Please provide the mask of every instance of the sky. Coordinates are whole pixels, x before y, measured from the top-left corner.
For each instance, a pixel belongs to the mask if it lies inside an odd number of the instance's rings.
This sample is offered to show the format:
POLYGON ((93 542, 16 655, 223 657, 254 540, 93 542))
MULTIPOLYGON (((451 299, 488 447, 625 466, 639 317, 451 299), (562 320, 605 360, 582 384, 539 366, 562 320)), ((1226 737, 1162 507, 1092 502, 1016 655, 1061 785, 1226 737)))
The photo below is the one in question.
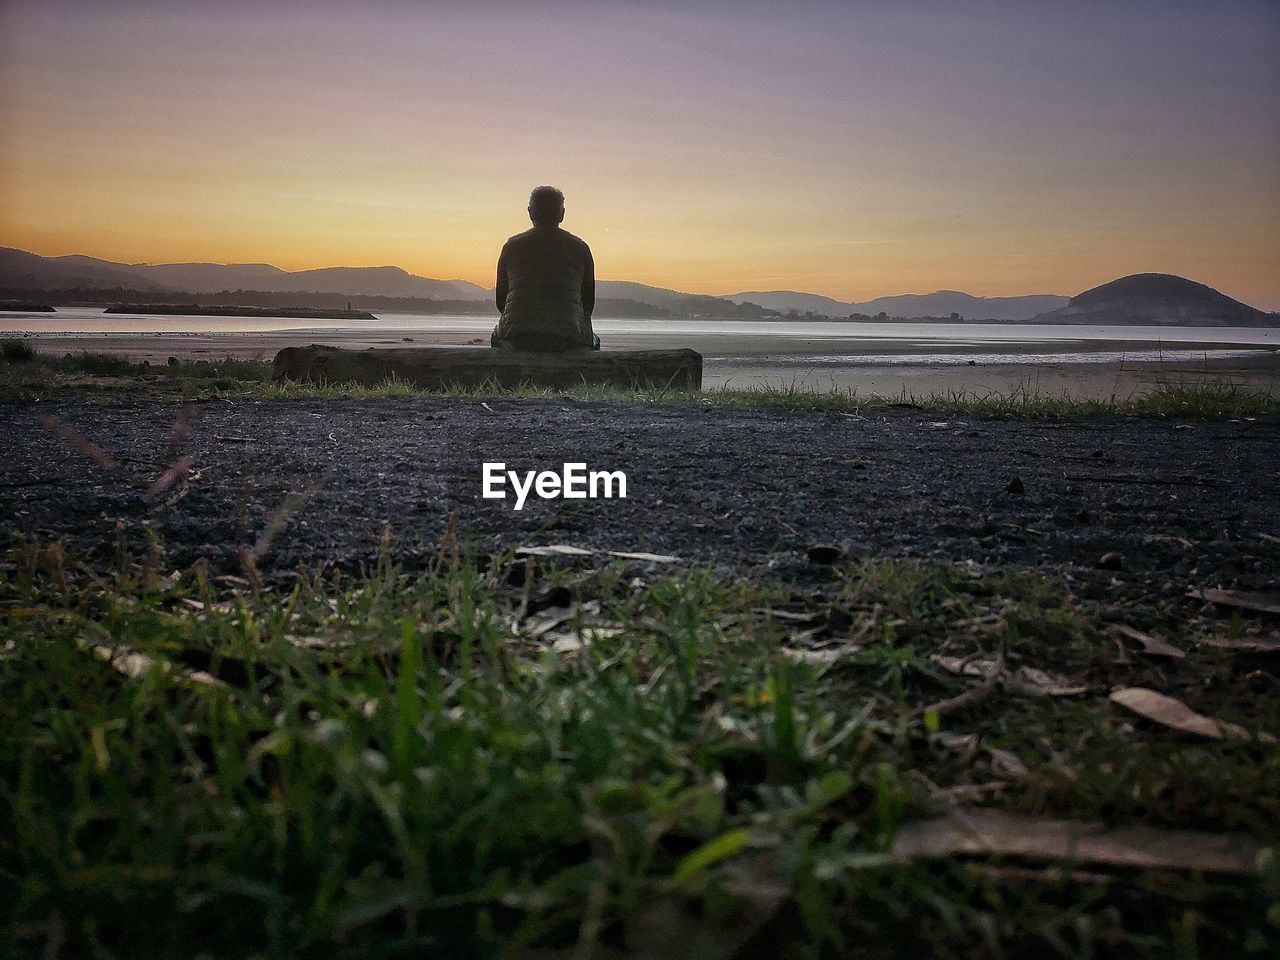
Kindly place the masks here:
POLYGON ((532 186, 553 183, 567 194, 566 227, 592 244, 599 275, 703 293, 794 289, 850 300, 951 288, 985 296, 1077 292, 1122 275, 1150 271, 1184 275, 1265 309, 1280 309, 1280 2, 804 2, 621 3, 598 0, 346 3, 0 0, 0 244, 47 255, 78 253, 129 262, 268 262, 284 268, 394 264, 429 277, 467 279, 490 287, 500 243, 528 225, 524 210, 532 186))

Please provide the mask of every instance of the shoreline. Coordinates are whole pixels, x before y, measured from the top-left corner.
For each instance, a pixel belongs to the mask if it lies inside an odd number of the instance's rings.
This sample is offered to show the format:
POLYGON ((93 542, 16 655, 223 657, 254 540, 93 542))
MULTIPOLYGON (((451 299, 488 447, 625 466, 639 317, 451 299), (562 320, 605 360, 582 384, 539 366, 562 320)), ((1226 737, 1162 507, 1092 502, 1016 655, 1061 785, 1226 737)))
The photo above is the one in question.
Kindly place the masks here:
POLYGON ((108 307, 103 311, 103 315, 139 315, 217 317, 239 317, 269 320, 310 319, 329 319, 373 321, 379 319, 368 311, 337 308, 326 309, 298 307, 270 308, 247 306, 216 306, 193 304, 116 304, 108 307))
MULTIPOLYGON (((606 336, 605 349, 655 349, 686 345, 704 354, 704 388, 741 387, 845 391, 884 396, 935 394, 1018 394, 1089 399, 1128 398, 1164 385, 1224 384, 1280 394, 1280 349, 1228 342, 1179 349, 1143 341, 1070 339, 1046 341, 994 341, 939 344, 936 338, 876 338, 840 340, 783 336, 646 334, 627 331, 606 336)), ((350 349, 488 345, 488 333, 460 325, 442 330, 320 328, 235 332, 82 332, 6 334, 54 356, 85 351, 114 353, 134 361, 162 365, 172 356, 182 360, 261 359, 269 362, 280 348, 321 344, 350 349)))

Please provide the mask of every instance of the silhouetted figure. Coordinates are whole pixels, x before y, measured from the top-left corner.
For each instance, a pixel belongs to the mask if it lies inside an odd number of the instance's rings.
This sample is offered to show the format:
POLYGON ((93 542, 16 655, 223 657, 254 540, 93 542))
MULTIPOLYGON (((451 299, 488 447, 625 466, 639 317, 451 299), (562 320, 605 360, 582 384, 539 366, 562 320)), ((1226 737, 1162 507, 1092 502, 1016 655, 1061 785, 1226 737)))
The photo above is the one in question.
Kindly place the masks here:
POLYGON ((496 301, 502 316, 490 339, 492 347, 539 351, 599 349, 599 338, 592 333, 591 316, 595 298, 594 263, 590 249, 584 241, 559 227, 565 215, 564 194, 552 186, 539 186, 532 191, 527 211, 534 227, 506 240, 497 263, 496 301))

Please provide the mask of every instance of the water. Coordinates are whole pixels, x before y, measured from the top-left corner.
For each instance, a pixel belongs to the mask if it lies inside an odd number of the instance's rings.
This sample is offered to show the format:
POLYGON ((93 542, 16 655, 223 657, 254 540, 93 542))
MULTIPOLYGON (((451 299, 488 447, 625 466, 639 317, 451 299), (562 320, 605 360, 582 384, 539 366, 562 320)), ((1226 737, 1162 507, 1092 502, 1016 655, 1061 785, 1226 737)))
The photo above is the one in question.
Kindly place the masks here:
MULTIPOLYGON (((789 321, 648 320, 596 318, 593 322, 600 336, 663 338, 675 343, 683 339, 761 340, 822 344, 827 353, 842 344, 854 347, 869 340, 908 341, 918 346, 935 346, 949 353, 962 346, 1097 342, 1182 346, 1280 347, 1280 328, 1048 325, 953 323, 872 323, 789 321)), ((0 314, 0 332, 13 333, 96 335, 260 333, 295 331, 349 331, 359 336, 408 332, 445 335, 489 333, 495 318, 457 315, 388 314, 371 321, 202 316, 105 314, 101 308, 62 308, 53 313, 0 314)))
MULTIPOLYGON (((1039 392, 1098 395, 1099 391, 1132 391, 1174 369, 1184 371, 1198 365, 1219 378, 1236 361, 1250 370, 1241 382, 1264 386, 1276 382, 1280 346, 1280 328, 1249 328, 938 323, 866 323, 803 321, 648 320, 597 318, 592 323, 608 349, 693 348, 705 356, 705 384, 851 389, 881 393, 1029 389, 1039 392), (1104 369, 1109 379, 1099 385, 1098 376, 1104 369)), ((46 340, 50 349, 118 350, 162 361, 167 354, 206 356, 270 356, 280 346, 317 342, 354 347, 485 343, 496 319, 485 316, 387 314, 373 321, 104 314, 101 308, 63 308, 52 314, 0 314, 0 334, 27 334, 46 340)))

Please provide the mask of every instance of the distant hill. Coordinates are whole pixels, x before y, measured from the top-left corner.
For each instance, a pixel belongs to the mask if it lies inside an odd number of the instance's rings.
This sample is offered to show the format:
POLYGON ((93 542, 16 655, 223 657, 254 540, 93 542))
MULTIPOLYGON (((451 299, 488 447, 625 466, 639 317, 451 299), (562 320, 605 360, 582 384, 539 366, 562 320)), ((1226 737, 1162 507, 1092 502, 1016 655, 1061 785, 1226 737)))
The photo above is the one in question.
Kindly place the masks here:
POLYGON ((969 320, 994 319, 1004 321, 1025 320, 1040 313, 1067 305, 1068 298, 1054 295, 1033 295, 1017 297, 978 297, 963 292, 942 290, 933 293, 887 296, 863 302, 845 302, 817 295, 792 291, 749 291, 731 295, 726 298, 739 303, 749 301, 771 309, 809 311, 842 318, 856 312, 872 316, 882 312, 891 317, 917 318, 922 317, 947 317, 954 312, 969 320))
POLYGON ((228 264, 192 263, 188 264, 132 264, 125 267, 148 280, 173 288, 198 293, 240 289, 279 292, 303 291, 354 295, 358 294, 399 297, 436 297, 442 299, 485 299, 489 294, 484 288, 464 280, 440 280, 413 275, 397 266, 363 267, 336 267, 297 271, 286 271, 267 264, 228 264))
POLYGON ((194 292, 208 292, 229 289, 260 289, 289 275, 286 271, 268 264, 173 263, 169 264, 134 264, 131 268, 140 275, 171 288, 194 292))
POLYGON ((1173 275, 1152 273, 1144 273, 1124 277, 1088 290, 1071 299, 1066 306, 1035 316, 1033 323, 1146 324, 1201 326, 1277 326, 1276 317, 1234 299, 1206 285, 1173 275))
POLYGON ((686 293, 631 281, 615 280, 597 280, 597 298, 623 299, 665 307, 672 305, 693 295, 686 293))
POLYGON ((44 290, 74 287, 111 287, 120 286, 141 289, 159 289, 160 285, 132 272, 124 265, 82 256, 47 258, 16 249, 0 247, 0 286, 18 289, 44 290))
POLYGON ((489 297, 489 291, 479 285, 463 280, 440 280, 421 277, 394 266, 375 267, 335 267, 292 272, 277 281, 278 287, 269 286, 265 289, 293 290, 300 289, 324 292, 396 296, 438 297, 442 299, 466 299, 483 300, 489 297))
POLYGON ((303 292, 400 297, 428 297, 450 300, 484 300, 492 294, 484 288, 464 280, 441 280, 416 276, 396 266, 366 267, 335 267, 291 272, 263 263, 233 264, 199 263, 159 264, 125 264, 78 255, 49 258, 9 248, 0 248, 0 286, 15 288, 50 289, 72 287, 123 287, 137 289, 166 289, 194 293, 213 293, 225 290, 255 290, 269 292, 303 292))
MULTIPOLYGON (((241 290, 268 293, 316 293, 397 298, 430 298, 447 301, 484 301, 492 299, 494 290, 463 280, 441 280, 417 276, 395 266, 367 267, 333 267, 290 272, 266 263, 219 263, 125 264, 78 255, 49 258, 9 248, 0 248, 0 287, 29 290, 66 288, 121 287, 136 290, 169 290, 194 294, 207 294, 241 290)), ((660 307, 649 316, 671 316, 690 311, 733 316, 740 313, 733 304, 721 302, 718 309, 713 299, 630 281, 600 280, 597 284, 597 299, 617 303, 627 316, 641 316, 640 304, 660 307)))
MULTIPOLYGON (((624 316, 647 315, 642 305, 652 306, 649 316, 755 319, 794 310, 845 319, 851 314, 905 318, 948 317, 955 312, 966 320, 1032 321, 1040 323, 1153 324, 1275 326, 1278 319, 1194 281, 1166 274, 1138 274, 1096 287, 1070 299, 1061 296, 977 297, 957 290, 882 297, 863 302, 846 302, 815 294, 793 291, 747 291, 724 297, 697 295, 625 280, 598 280, 597 299, 605 310, 611 303, 624 316)), ((494 296, 492 290, 464 280, 440 280, 414 275, 397 266, 325 268, 290 272, 266 263, 218 264, 214 263, 126 264, 79 255, 47 257, 0 246, 0 287, 25 298, 44 295, 40 291, 126 289, 140 302, 169 292, 204 295, 227 294, 215 302, 236 301, 237 292, 256 291, 273 305, 330 306, 300 296, 306 294, 366 298, 365 310, 442 310, 450 303, 463 312, 495 312, 482 306, 494 296), (275 304, 284 295, 298 303, 275 304)))
POLYGON ((793 310, 801 312, 808 311, 834 317, 844 317, 853 312, 857 312, 854 304, 839 301, 826 296, 794 291, 748 291, 725 296, 724 299, 737 303, 751 302, 765 308, 782 312, 793 310))

